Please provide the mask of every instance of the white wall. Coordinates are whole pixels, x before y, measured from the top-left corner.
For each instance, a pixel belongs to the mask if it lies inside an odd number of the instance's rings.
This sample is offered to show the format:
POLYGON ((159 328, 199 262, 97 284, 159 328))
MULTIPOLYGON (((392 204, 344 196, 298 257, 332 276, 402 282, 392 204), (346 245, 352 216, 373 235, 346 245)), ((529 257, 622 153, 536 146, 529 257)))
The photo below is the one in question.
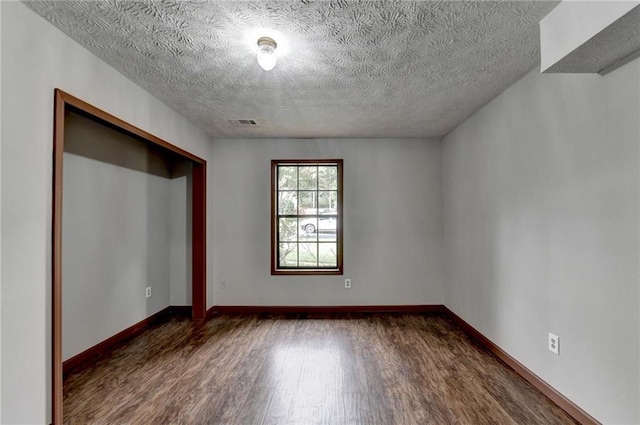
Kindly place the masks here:
POLYGON ((213 216, 213 279, 215 283, 215 305, 274 305, 291 306, 314 305, 393 305, 442 304, 443 294, 441 248, 441 153, 439 140, 356 139, 254 140, 215 140, 213 146, 213 168, 214 184, 211 190, 215 212, 213 216), (344 158, 344 276, 270 276, 270 160, 293 159, 344 158), (353 278, 352 289, 344 289, 344 278, 353 278), (220 279, 227 279, 227 289, 220 289, 220 279))
POLYGON ((63 359, 66 360, 161 310, 169 305, 169 289, 171 232, 171 195, 172 183, 169 179, 71 154, 64 154, 63 211, 63 359), (152 287, 152 297, 146 299, 145 286, 152 287))
POLYGON ((640 356, 639 231, 640 60, 636 60, 604 77, 597 75, 540 75, 535 69, 447 136, 443 142, 443 175, 445 270, 445 304, 495 343, 604 424, 640 424, 640 356), (547 332, 559 334, 561 355, 557 357, 547 350, 547 332))
POLYGON ((131 123, 206 159, 209 155, 209 140, 203 133, 160 102, 18 2, 0 2, 1 12, 2 94, 1 222, 2 242, 1 276, 2 282, 1 328, 2 342, 2 409, 0 423, 15 424, 49 424, 50 415, 51 219, 53 89, 58 87, 131 123))

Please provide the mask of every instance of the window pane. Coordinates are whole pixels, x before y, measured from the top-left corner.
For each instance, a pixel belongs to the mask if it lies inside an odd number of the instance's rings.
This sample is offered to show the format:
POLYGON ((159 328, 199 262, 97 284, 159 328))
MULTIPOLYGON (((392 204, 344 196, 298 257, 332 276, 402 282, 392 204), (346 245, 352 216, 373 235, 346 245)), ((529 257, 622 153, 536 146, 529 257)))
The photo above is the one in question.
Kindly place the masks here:
POLYGON ((305 233, 308 236, 312 236, 315 240, 315 235, 318 229, 318 219, 314 217, 309 218, 300 218, 300 227, 301 231, 305 233))
POLYGON ((324 267, 337 267, 337 248, 336 243, 319 243, 319 266, 324 267))
POLYGON ((337 166, 318 166, 318 188, 322 190, 337 190, 337 166))
POLYGON ((318 243, 301 242, 299 245, 299 267, 318 267, 317 255, 318 243))
POLYGON ((296 215, 297 192, 293 191, 279 191, 278 194, 278 215, 296 215))
POLYGON ((297 218, 279 218, 279 241, 298 241, 298 222, 297 218))
POLYGON ((278 187, 280 190, 284 189, 297 190, 297 166, 278 166, 278 187))
POLYGON ((316 190, 318 186, 317 175, 317 166, 300 166, 299 169, 299 189, 303 190, 307 189, 316 190))
POLYGON ((336 221, 335 217, 331 216, 320 216, 318 219, 317 231, 322 234, 331 233, 336 233, 336 221))
POLYGON ((317 218, 310 218, 299 218, 299 241, 304 242, 317 242, 318 238, 317 227, 317 218))
POLYGON ((316 203, 317 192, 304 191, 306 192, 298 192, 299 200, 298 199, 299 214, 303 215, 307 214, 308 215, 313 215, 317 214, 317 201, 316 203))
POLYGON ((297 243, 279 243, 279 265, 282 267, 298 267, 298 262, 297 243))
POLYGON ((320 217, 318 226, 319 230, 318 237, 320 241, 326 241, 330 242, 332 241, 336 241, 337 231, 337 227, 338 219, 334 217, 320 217))
POLYGON ((318 208, 319 214, 337 214, 337 191, 318 191, 318 208))

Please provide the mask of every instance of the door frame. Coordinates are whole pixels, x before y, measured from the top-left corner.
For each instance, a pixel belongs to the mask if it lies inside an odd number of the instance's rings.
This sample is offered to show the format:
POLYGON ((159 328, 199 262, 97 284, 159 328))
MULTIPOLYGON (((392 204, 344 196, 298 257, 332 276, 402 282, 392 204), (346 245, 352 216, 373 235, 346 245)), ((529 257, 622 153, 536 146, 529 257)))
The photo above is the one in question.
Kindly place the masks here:
POLYGON ((206 172, 207 165, 205 160, 128 123, 61 90, 55 88, 53 154, 52 244, 52 425, 63 425, 63 370, 62 347, 62 262, 63 161, 65 127, 65 112, 78 112, 90 119, 168 151, 192 164, 192 229, 192 320, 204 320, 206 316, 206 172))

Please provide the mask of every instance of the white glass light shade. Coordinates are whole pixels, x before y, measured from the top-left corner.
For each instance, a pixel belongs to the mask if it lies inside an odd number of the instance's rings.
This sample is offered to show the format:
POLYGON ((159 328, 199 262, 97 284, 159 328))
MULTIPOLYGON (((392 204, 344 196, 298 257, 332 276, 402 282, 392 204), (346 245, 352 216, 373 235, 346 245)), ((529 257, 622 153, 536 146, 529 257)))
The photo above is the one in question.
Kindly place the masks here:
POLYGON ((258 63, 265 71, 269 71, 273 69, 277 63, 277 55, 276 50, 277 44, 273 39, 266 37, 261 37, 258 41, 258 49, 257 59, 258 63))

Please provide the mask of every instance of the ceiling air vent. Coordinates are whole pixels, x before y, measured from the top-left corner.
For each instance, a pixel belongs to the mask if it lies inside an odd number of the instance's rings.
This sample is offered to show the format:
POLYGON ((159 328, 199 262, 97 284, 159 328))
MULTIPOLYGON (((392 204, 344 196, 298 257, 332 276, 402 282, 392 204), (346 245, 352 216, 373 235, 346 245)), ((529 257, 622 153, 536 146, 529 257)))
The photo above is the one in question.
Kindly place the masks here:
POLYGON ((235 120, 229 120, 227 121, 235 127, 256 127, 260 125, 254 120, 252 119, 239 119, 235 120))

